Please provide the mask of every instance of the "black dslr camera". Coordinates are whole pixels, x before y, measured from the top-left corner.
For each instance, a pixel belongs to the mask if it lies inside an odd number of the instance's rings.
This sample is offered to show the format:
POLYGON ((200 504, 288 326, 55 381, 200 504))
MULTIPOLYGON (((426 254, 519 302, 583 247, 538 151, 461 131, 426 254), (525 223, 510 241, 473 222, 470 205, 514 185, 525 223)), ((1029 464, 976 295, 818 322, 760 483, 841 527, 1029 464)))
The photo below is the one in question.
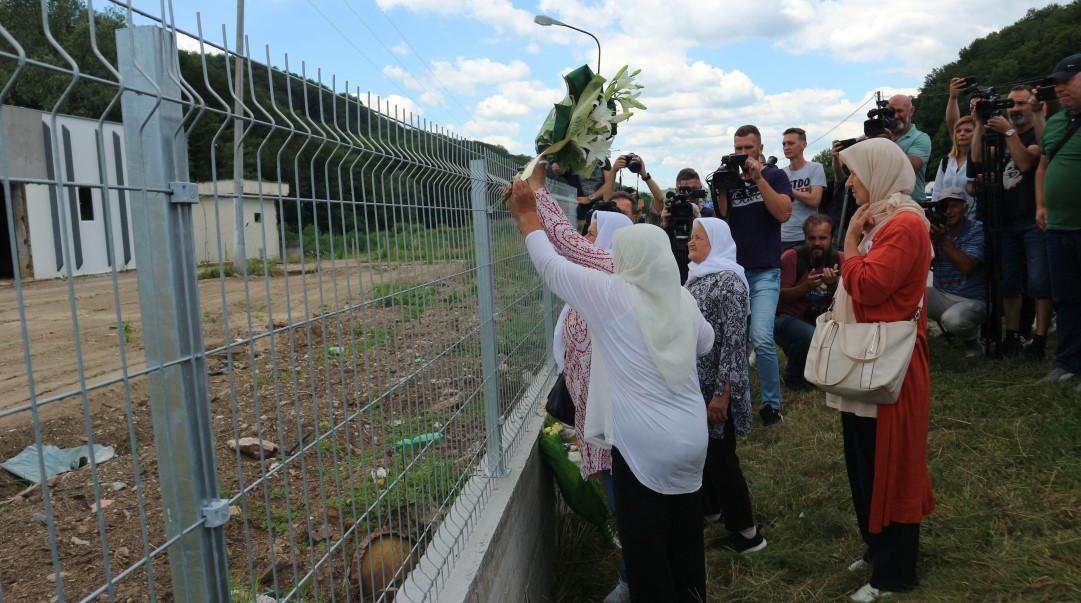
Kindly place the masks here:
POLYGON ((624 154, 623 156, 626 165, 626 169, 635 174, 640 174, 642 163, 640 157, 632 153, 624 154))
POLYGON ((866 138, 873 138, 878 137, 887 132, 891 132, 895 129, 897 124, 896 115, 896 110, 890 106, 887 100, 882 99, 881 92, 876 92, 876 107, 867 113, 868 118, 864 123, 864 134, 866 138))
POLYGON ((930 201, 919 203, 924 210, 925 216, 931 226, 945 227, 946 223, 946 210, 947 204, 943 200, 938 201, 930 201))

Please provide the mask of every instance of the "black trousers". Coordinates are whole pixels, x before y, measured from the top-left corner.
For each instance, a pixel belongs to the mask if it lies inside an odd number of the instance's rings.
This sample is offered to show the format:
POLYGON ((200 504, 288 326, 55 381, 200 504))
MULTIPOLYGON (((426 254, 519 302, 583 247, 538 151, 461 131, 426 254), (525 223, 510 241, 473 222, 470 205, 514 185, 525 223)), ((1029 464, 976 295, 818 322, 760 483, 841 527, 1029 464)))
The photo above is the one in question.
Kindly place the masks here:
POLYGON ((845 461, 860 533, 868 548, 863 558, 873 566, 870 584, 879 590, 896 591, 910 590, 918 585, 917 571, 920 524, 891 523, 878 534, 871 534, 868 527, 873 488, 877 419, 861 417, 845 411, 842 415, 842 425, 845 461))
POLYGON ((706 600, 704 548, 701 507, 698 493, 675 495, 662 495, 641 484, 631 471, 617 449, 612 448, 612 473, 616 502, 616 523, 628 576, 632 602, 697 602, 706 600))
POLYGON ((749 492, 736 451, 736 436, 733 422, 730 417, 725 423, 723 439, 709 439, 701 492, 702 496, 703 515, 714 515, 719 513, 723 515, 726 528, 730 531, 734 532, 750 528, 755 525, 749 492))

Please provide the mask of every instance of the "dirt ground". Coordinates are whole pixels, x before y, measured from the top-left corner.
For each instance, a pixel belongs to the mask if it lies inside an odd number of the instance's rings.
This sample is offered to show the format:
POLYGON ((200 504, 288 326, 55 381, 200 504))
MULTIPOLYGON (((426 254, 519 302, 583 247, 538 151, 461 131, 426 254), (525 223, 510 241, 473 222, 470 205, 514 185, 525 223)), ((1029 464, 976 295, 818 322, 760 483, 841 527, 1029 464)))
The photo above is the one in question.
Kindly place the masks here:
MULTIPOLYGON (((199 281, 206 348, 210 351, 228 341, 249 341, 207 357, 211 415, 221 495, 233 501, 225 532, 235 600, 251 600, 255 592, 284 596, 300 584, 290 600, 361 600, 377 600, 384 586, 345 579, 367 536, 390 530, 418 556, 433 528, 483 452, 483 404, 476 300, 462 262, 403 267, 325 267, 320 273, 251 280, 249 304, 242 278, 199 281), (259 461, 228 448, 228 439, 257 436, 277 445, 279 451, 259 461), (425 302, 367 303, 391 282, 435 298, 425 302), (406 437, 439 432, 443 439, 412 447, 394 446, 406 437)), ((36 440, 68 448, 91 441, 116 447, 117 457, 96 467, 87 466, 56 478, 43 501, 44 492, 0 470, 0 503, 5 535, 0 541, 0 593, 9 601, 56 601, 58 570, 65 600, 79 600, 105 588, 108 577, 126 572, 112 592, 102 590, 97 600, 172 601, 169 571, 165 532, 147 378, 143 375, 47 405, 40 414, 40 434, 25 411, 0 419, 0 457, 6 460, 36 440)), ((131 373, 144 367, 135 273, 121 274, 116 291, 109 275, 75 280, 75 297, 85 380, 91 387, 119 375, 121 347, 131 373), (113 297, 120 297, 120 320, 113 297)), ((80 390, 67 282, 30 282, 24 289, 37 399, 80 390)), ((0 335, 5 344, 0 355, 0 409, 22 406, 30 398, 14 289, 0 284, 0 335)), ((506 400, 528 379, 531 359, 504 360, 500 372, 506 400)))

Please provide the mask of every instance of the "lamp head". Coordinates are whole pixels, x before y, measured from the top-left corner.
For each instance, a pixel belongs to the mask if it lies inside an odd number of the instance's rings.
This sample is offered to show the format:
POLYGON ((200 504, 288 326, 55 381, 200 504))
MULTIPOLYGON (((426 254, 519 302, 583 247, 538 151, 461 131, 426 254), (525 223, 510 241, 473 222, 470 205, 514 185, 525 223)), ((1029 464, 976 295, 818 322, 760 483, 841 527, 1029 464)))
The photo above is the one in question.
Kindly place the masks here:
POLYGON ((535 23, 542 26, 564 25, 562 22, 550 17, 546 15, 536 15, 534 19, 535 23))

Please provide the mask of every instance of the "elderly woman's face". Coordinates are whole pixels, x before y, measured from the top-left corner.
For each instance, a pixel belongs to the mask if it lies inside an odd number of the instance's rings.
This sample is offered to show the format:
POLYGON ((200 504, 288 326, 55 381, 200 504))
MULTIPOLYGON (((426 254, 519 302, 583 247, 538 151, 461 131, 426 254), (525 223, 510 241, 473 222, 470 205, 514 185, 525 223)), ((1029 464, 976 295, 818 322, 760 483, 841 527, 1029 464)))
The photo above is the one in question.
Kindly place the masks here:
POLYGON ((711 250, 711 246, 706 232, 700 223, 695 223, 692 229, 691 235, 688 244, 688 257, 690 261, 697 263, 703 263, 708 257, 711 250))
POLYGON ((863 206, 871 202, 869 190, 854 172, 848 172, 849 174, 845 184, 846 188, 850 189, 856 201, 857 205, 863 206))
POLYGON ((589 227, 587 233, 586 237, 591 243, 595 243, 598 235, 598 221, 594 215, 594 219, 592 219, 589 227))

